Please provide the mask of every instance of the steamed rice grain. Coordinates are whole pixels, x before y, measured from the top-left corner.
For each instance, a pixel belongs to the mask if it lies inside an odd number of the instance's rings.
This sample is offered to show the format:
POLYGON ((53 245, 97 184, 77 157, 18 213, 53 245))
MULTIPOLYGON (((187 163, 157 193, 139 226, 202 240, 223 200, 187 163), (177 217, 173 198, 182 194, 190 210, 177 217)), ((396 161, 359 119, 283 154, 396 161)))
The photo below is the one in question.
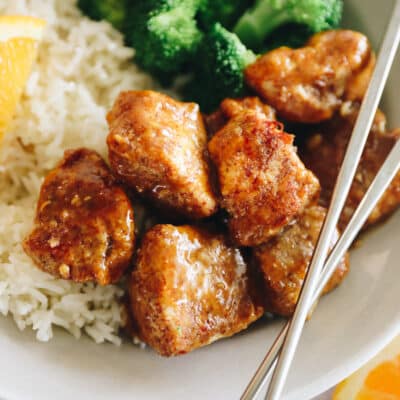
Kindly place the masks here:
POLYGON ((123 319, 119 300, 124 292, 117 286, 100 287, 94 284, 79 284, 54 278, 36 268, 21 247, 21 242, 32 227, 35 207, 41 183, 48 170, 53 167, 62 156, 65 149, 84 146, 96 150, 104 156, 106 151, 105 137, 107 133, 106 114, 120 90, 151 88, 155 86, 150 77, 140 71, 130 62, 134 51, 123 46, 122 36, 105 22, 94 22, 82 16, 73 0, 0 0, 0 14, 22 14, 39 16, 47 21, 46 33, 39 52, 38 60, 30 77, 14 123, 0 147, 0 314, 11 315, 20 329, 31 328, 36 331, 37 340, 47 341, 53 337, 53 327, 60 326, 79 339, 83 331, 98 343, 107 341, 119 344, 121 339, 117 335, 123 319))

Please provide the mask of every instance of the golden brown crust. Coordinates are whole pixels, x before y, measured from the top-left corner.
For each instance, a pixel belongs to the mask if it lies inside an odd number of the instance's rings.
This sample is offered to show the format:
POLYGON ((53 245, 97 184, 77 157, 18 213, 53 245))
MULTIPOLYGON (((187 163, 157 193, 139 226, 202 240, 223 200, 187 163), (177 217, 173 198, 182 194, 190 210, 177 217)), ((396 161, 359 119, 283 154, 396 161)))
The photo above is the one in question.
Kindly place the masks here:
POLYGON ((199 218, 210 216, 216 211, 217 204, 209 178, 206 151, 207 136, 198 105, 176 101, 166 95, 150 91, 131 91, 121 93, 117 99, 113 108, 107 117, 110 129, 107 141, 111 166, 116 175, 139 193, 153 200, 156 205, 188 217, 199 218))
POLYGON ((229 226, 232 238, 237 244, 245 246, 254 246, 265 242, 271 237, 279 232, 298 215, 302 212, 307 205, 315 200, 319 192, 319 183, 312 173, 306 169, 298 157, 293 143, 293 136, 283 132, 279 123, 267 120, 263 114, 252 111, 247 111, 231 119, 209 142, 209 149, 210 155, 217 169, 222 200, 222 205, 230 215, 229 226))
POLYGON ((239 250, 227 246, 222 235, 213 235, 197 228, 187 226, 157 225, 146 233, 139 250, 136 268, 132 274, 130 288, 131 306, 141 339, 147 343, 163 356, 183 354, 221 338, 230 336, 244 329, 263 314, 263 308, 255 303, 248 279, 248 271, 239 250))
POLYGON ((48 174, 42 186, 38 202, 34 229, 24 242, 24 249, 41 269, 58 277, 79 282, 95 281, 103 285, 117 282, 130 263, 134 248, 134 227, 133 210, 128 198, 122 189, 116 182, 109 169, 101 157, 94 151, 82 148, 66 151, 64 157, 57 167, 48 174))
MULTIPOLYGON (((265 300, 266 311, 285 316, 289 316, 293 313, 308 266, 326 213, 325 208, 318 206, 313 206, 306 209, 296 223, 290 226, 282 233, 263 245, 256 247, 253 251, 255 261, 263 273, 265 285, 265 300)), ((340 284, 348 272, 348 254, 342 259, 333 275, 324 290, 324 294, 330 291, 340 284)), ((333 243, 339 238, 337 231, 332 241, 333 243)))
POLYGON ((271 107, 264 103, 257 97, 246 97, 237 99, 227 98, 221 102, 219 109, 205 118, 208 133, 210 137, 223 127, 228 121, 230 119, 238 115, 244 111, 253 110, 264 114, 268 120, 276 120, 275 110, 271 107))
POLYGON ((375 59, 368 41, 365 36, 357 32, 346 30, 336 30, 319 33, 313 36, 304 48, 292 49, 284 47, 271 51, 260 57, 244 71, 247 84, 251 87, 269 104, 276 109, 279 116, 293 122, 314 123, 329 119, 340 106, 343 100, 360 100, 364 94, 374 65, 375 59))
MULTIPOLYGON (((322 187, 321 202, 325 205, 329 204, 333 189, 358 112, 358 107, 354 105, 350 107, 343 107, 342 114, 316 128, 315 133, 310 136, 301 152, 301 157, 306 165, 318 176, 322 187)), ((343 212, 340 219, 339 228, 344 229, 388 154, 400 136, 400 130, 387 133, 385 116, 378 110, 359 165, 343 212)), ((400 173, 398 173, 367 220, 366 226, 373 224, 391 214, 400 205, 400 173)))

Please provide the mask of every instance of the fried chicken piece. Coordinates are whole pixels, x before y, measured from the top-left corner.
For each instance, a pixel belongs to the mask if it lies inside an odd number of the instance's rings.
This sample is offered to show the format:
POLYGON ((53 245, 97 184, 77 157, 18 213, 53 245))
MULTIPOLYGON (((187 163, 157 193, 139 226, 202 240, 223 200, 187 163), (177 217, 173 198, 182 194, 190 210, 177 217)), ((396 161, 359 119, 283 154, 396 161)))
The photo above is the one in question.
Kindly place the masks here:
MULTIPOLYGON (((350 107, 346 104, 342 109, 341 115, 337 116, 332 120, 320 125, 312 135, 308 138, 300 155, 306 166, 312 170, 318 177, 322 186, 321 201, 323 205, 328 205, 334 188, 335 183, 354 125, 358 112, 358 106, 350 107)), ((339 224, 340 229, 344 229, 390 151, 400 136, 400 130, 386 132, 386 118, 379 110, 375 117, 374 123, 370 133, 347 200, 339 224)), ((373 224, 383 219, 392 213, 400 205, 400 173, 398 173, 384 194, 368 219, 365 226, 373 224)))
POLYGON ((267 53, 259 58, 245 69, 245 77, 247 84, 251 87, 269 104, 276 109, 279 116, 293 122, 314 123, 329 119, 340 106, 343 100, 360 100, 365 93, 375 62, 375 58, 367 38, 360 33, 348 30, 333 30, 316 34, 309 41, 305 47, 297 49, 282 47, 267 53))
POLYGON ((280 124, 274 121, 270 121, 261 113, 247 111, 233 118, 220 130, 214 136, 209 143, 209 149, 210 155, 217 169, 222 199, 222 206, 229 214, 229 229, 234 242, 243 246, 254 246, 265 242, 273 236, 277 234, 296 217, 303 212, 304 208, 318 197, 319 191, 319 184, 317 179, 311 172, 306 169, 296 154, 296 149, 293 145, 293 136, 282 131, 280 124))
POLYGON ((257 97, 246 97, 239 99, 228 98, 222 101, 218 110, 204 118, 206 123, 208 133, 210 137, 223 127, 230 119, 244 111, 251 110, 264 113, 268 120, 276 120, 275 110, 271 107, 264 103, 257 97))
MULTIPOLYGON (((320 206, 312 206, 307 208, 295 224, 288 227, 285 231, 268 242, 253 249, 254 260, 263 273, 265 286, 265 306, 267 311, 284 316, 291 316, 294 311, 308 266, 326 214, 326 209, 320 206)), ((349 266, 348 253, 342 259, 330 280, 324 289, 324 294, 332 290, 341 283, 348 272, 349 266)), ((336 243, 339 235, 338 230, 331 243, 336 243)))
POLYGON ((26 252, 40 269, 57 277, 78 282, 94 281, 103 285, 117 282, 129 265, 134 251, 134 214, 129 200, 122 188, 117 184, 108 167, 101 157, 94 151, 83 148, 66 151, 64 157, 54 170, 49 173, 42 185, 38 202, 34 228, 23 244, 26 252))
POLYGON ((211 186, 206 156, 206 147, 207 137, 199 107, 193 103, 182 103, 163 94, 151 91, 132 91, 121 93, 107 117, 110 129, 107 141, 111 166, 113 170, 121 180, 147 198, 151 199, 159 208, 192 218, 200 218, 212 215, 217 210, 217 202, 211 186))
POLYGON ((222 338, 230 336, 244 329, 263 314, 263 307, 257 304, 257 293, 252 284, 248 269, 239 250, 228 246, 222 235, 214 235, 198 228, 189 226, 157 225, 147 232, 143 239, 138 255, 136 268, 133 272, 130 287, 131 306, 140 338, 163 356, 170 356, 183 354, 222 338))

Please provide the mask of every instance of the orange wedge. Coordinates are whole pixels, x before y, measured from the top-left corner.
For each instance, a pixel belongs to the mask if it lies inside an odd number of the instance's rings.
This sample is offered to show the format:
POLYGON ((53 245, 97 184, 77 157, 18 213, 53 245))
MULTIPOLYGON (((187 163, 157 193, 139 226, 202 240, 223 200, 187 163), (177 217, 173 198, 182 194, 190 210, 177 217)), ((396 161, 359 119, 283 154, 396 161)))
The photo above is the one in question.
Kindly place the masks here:
POLYGON ((17 105, 31 70, 37 54, 38 44, 42 37, 45 25, 45 21, 37 18, 25 16, 0 16, 0 138, 4 133, 12 120, 17 105))
POLYGON ((363 367, 338 385, 333 395, 332 400, 400 400, 400 336, 391 343, 380 353, 363 367))

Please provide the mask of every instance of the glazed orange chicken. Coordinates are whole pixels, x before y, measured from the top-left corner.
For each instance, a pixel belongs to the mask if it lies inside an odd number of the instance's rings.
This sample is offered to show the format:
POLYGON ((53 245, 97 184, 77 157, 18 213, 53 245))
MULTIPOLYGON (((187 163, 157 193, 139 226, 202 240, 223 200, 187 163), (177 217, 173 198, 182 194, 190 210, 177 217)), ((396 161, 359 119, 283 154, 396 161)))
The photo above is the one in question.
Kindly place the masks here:
POLYGON ((66 151, 64 157, 57 167, 48 174, 42 186, 37 207, 34 229, 24 242, 24 249, 32 258, 38 267, 54 276, 79 282, 94 281, 102 285, 116 283, 130 264, 134 248, 134 215, 129 199, 116 181, 108 167, 100 156, 94 150, 82 149, 66 151))
MULTIPOLYGON (((41 269, 58 277, 79 282, 94 281, 103 285, 117 282, 129 266, 134 265, 128 287, 132 326, 137 336, 163 356, 179 355, 242 331, 267 312, 288 317, 293 313, 310 260, 327 210, 316 202, 327 204, 358 109, 357 103, 346 102, 330 121, 315 125, 302 150, 303 164, 293 144, 293 136, 283 131, 283 125, 275 119, 275 111, 256 97, 223 100, 218 111, 208 118, 209 144, 199 109, 195 104, 178 102, 162 94, 149 91, 122 92, 108 116, 110 127, 108 140, 111 170, 96 152, 87 149, 67 150, 62 161, 46 178, 40 192, 34 229, 24 242, 24 249, 41 269), (220 205, 228 214, 226 235, 193 226, 155 225, 143 235, 136 257, 133 210, 130 202, 117 178, 150 200, 154 206, 177 214, 191 218, 209 217, 220 205), (208 153, 215 170, 218 198, 214 193, 211 183, 208 153), (240 250, 234 246, 248 246, 251 263, 247 264, 240 250), (321 179, 322 199, 318 180, 311 170, 321 179)), ((341 223, 347 222, 385 157, 400 135, 400 131, 386 133, 385 116, 378 112, 341 223)), ((400 174, 395 179, 370 218, 371 223, 389 214, 400 203, 400 174)), ((347 254, 340 262, 324 293, 338 286, 349 271, 347 254)))
MULTIPOLYGON (((314 133, 308 138, 304 147, 301 152, 301 157, 307 167, 311 169, 319 178, 322 188, 321 204, 328 204, 333 191, 334 186, 358 112, 358 106, 354 105, 350 106, 346 105, 342 108, 340 115, 316 128, 314 133)), ((375 117, 373 126, 370 133, 347 200, 339 224, 342 229, 346 226, 382 164, 396 142, 400 137, 400 129, 390 132, 386 131, 386 117, 379 110, 375 117)), ((366 225, 370 225, 383 219, 392 213, 400 204, 400 173, 398 173, 367 220, 366 225)))
POLYGON ((228 246, 223 235, 214 235, 195 227, 189 226, 157 225, 146 233, 138 252, 136 267, 132 274, 130 289, 131 307, 140 338, 162 355, 171 356, 185 353, 221 338, 230 336, 244 329, 263 314, 263 308, 258 302, 258 294, 252 284, 250 274, 239 250, 228 246))
MULTIPOLYGON (((262 272, 264 280, 264 298, 266 311, 283 316, 289 316, 293 314, 311 257, 327 210, 320 206, 312 206, 307 208, 295 224, 289 226, 283 232, 266 243, 253 249, 254 260, 262 272)), ((348 271, 348 254, 339 263, 334 274, 324 289, 324 293, 329 292, 342 282, 348 271)), ((339 235, 338 230, 332 240, 334 244, 337 240, 339 235)))
POLYGON ((217 210, 217 202, 211 186, 206 156, 207 136, 199 108, 196 104, 179 102, 163 94, 151 91, 131 91, 121 93, 107 117, 110 129, 107 141, 111 166, 115 174, 124 182, 142 195, 153 200, 155 206, 192 218, 200 218, 212 215, 217 210))
POLYGON ((230 119, 226 125, 214 135, 209 144, 210 155, 216 167, 222 199, 222 206, 229 214, 229 230, 235 243, 242 246, 254 246, 265 242, 278 233, 289 223, 304 211, 305 207, 317 199, 319 192, 319 184, 317 178, 308 170, 304 166, 298 157, 293 142, 293 136, 283 132, 280 125, 275 121, 268 120, 266 116, 259 112, 246 111, 230 119))
MULTIPOLYGON (((107 143, 110 168, 96 151, 82 148, 66 151, 64 157, 45 179, 40 192, 33 229, 23 243, 24 250, 40 269, 59 278, 103 285, 117 283, 124 274, 129 279, 120 286, 128 291, 124 298, 129 314, 125 328, 164 357, 180 355, 240 332, 268 312, 287 317, 293 314, 327 210, 339 169, 375 63, 375 57, 368 40, 363 34, 348 30, 335 30, 317 33, 300 49, 281 47, 262 55, 245 69, 244 78, 247 88, 260 97, 226 98, 215 112, 203 118, 198 104, 178 101, 164 94, 147 90, 121 92, 107 116, 109 128, 107 143), (299 155, 294 144, 294 136, 285 132, 279 118, 303 131, 299 155), (134 213, 130 200, 134 202, 138 217, 135 236, 134 213), (135 240, 141 244, 135 254, 135 240), (171 224, 178 221, 187 225, 176 226, 171 224)), ((339 223, 339 230, 345 227, 391 149, 400 137, 400 129, 388 133, 384 114, 378 112, 339 223)), ((392 213, 400 205, 400 171, 365 224, 370 225, 392 213)), ((349 258, 347 253, 339 262, 323 293, 331 291, 342 282, 349 270, 349 258)), ((331 249, 339 236, 338 228, 331 242, 331 249)))
POLYGON ((244 71, 247 84, 251 87, 270 105, 275 108, 279 116, 289 121, 307 123, 315 123, 329 119, 345 100, 353 101, 362 99, 367 87, 375 62, 375 58, 368 40, 363 34, 348 30, 334 30, 316 34, 309 41, 305 47, 298 49, 293 49, 282 47, 267 53, 260 57, 244 71))
POLYGON ((268 120, 276 120, 275 110, 271 107, 264 103, 257 97, 245 97, 240 99, 236 99, 228 98, 222 101, 218 110, 211 114, 205 117, 205 121, 207 126, 207 130, 210 137, 216 133, 219 130, 232 118, 247 110, 251 111, 251 110, 263 113, 268 120))

